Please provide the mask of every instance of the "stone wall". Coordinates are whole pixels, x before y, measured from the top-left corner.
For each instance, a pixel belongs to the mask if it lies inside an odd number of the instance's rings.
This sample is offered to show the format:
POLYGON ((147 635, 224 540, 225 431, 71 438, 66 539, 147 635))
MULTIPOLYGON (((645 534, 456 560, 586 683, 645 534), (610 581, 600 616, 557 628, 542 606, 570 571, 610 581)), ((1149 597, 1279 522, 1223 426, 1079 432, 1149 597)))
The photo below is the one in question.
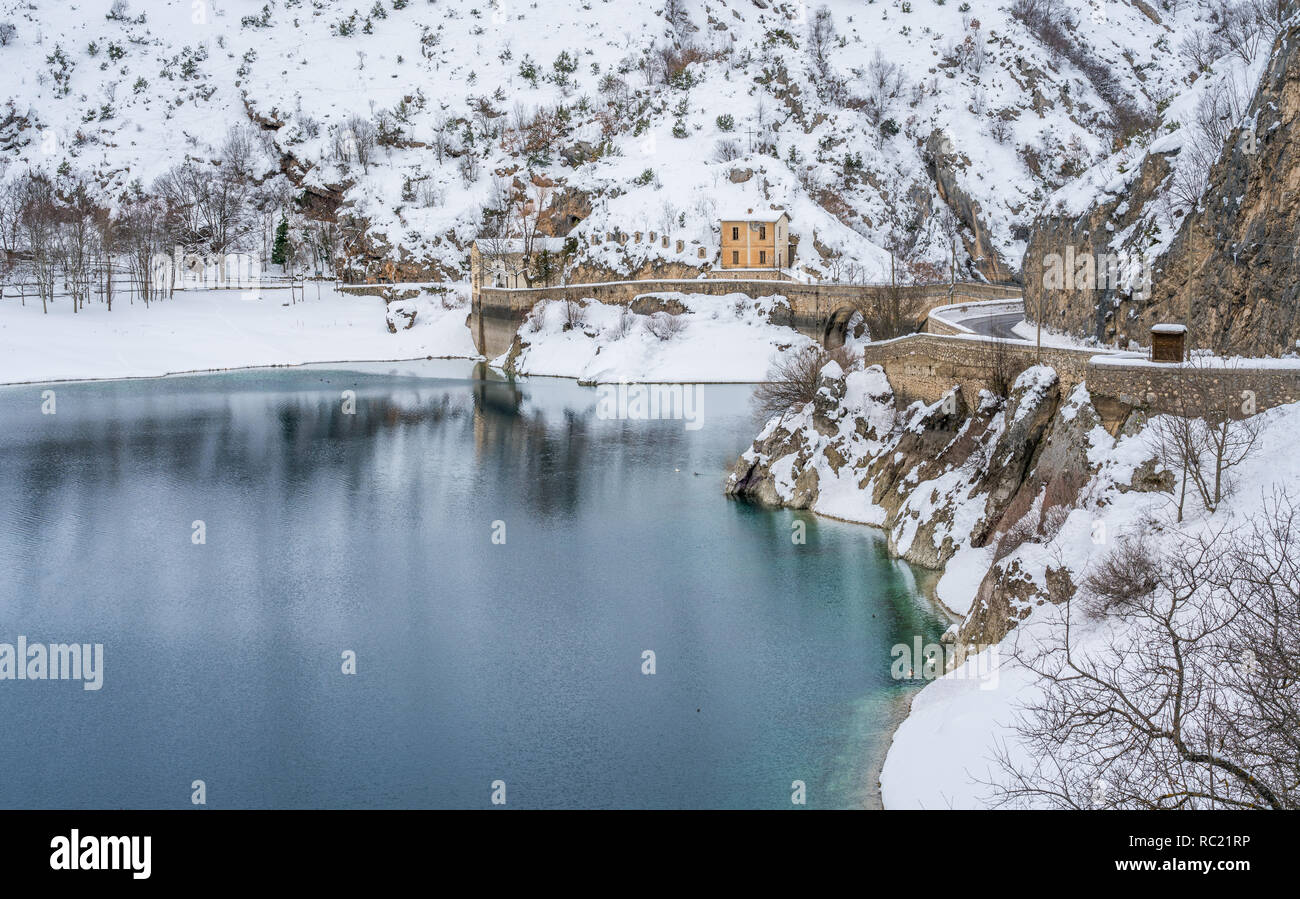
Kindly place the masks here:
POLYGON ((938 317, 931 315, 927 317, 926 326, 926 333, 947 336, 957 336, 969 333, 967 329, 938 317))
MULTIPOLYGON (((608 304, 627 305, 637 297, 649 293, 675 292, 717 296, 740 293, 753 297, 784 295, 791 303, 791 320, 785 323, 820 341, 824 336, 826 324, 835 313, 857 303, 882 297, 892 288, 882 285, 776 282, 764 280, 708 278, 686 280, 666 279, 617 281, 521 289, 481 287, 474 294, 471 326, 480 353, 492 357, 508 350, 490 332, 502 330, 483 325, 482 319, 519 323, 533 306, 542 299, 563 300, 595 300, 608 304)), ((1020 296, 1018 288, 975 283, 959 283, 954 290, 954 297, 971 300, 1004 299, 1020 296)), ((947 285, 924 285, 900 288, 932 301, 931 308, 950 303, 947 285)))
POLYGON ((866 346, 865 363, 882 365, 900 401, 934 403, 955 385, 960 385, 967 402, 973 402, 981 389, 994 389, 992 372, 999 371, 1010 380, 1039 361, 1057 370, 1064 395, 1085 381, 1105 427, 1114 431, 1134 408, 1150 414, 1190 412, 1201 401, 1224 402, 1236 416, 1300 401, 1300 367, 1286 367, 1268 359, 1227 368, 1155 364, 1121 354, 1103 354, 1091 349, 1043 347, 1040 356, 1033 343, 998 341, 978 337, 923 334, 866 346))
POLYGON ((1057 370, 1064 390, 1070 390, 1086 378, 1089 360, 1096 354, 1095 350, 1044 347, 1040 356, 1033 344, 988 339, 963 335, 921 334, 869 345, 864 350, 867 365, 878 364, 883 367, 896 394, 905 402, 919 400, 929 403, 935 402, 955 385, 961 385, 967 401, 972 403, 981 389, 997 389, 1001 386, 993 383, 997 371, 1006 379, 1012 380, 1026 369, 1040 362, 1057 370))
POLYGON ((1110 360, 1100 356, 1088 366, 1087 383, 1091 391, 1152 412, 1179 412, 1199 402, 1221 402, 1236 416, 1300 401, 1300 368, 1282 367, 1262 359, 1254 368, 1247 362, 1235 367, 1212 368, 1173 364, 1164 365, 1138 362, 1126 364, 1121 356, 1110 360))

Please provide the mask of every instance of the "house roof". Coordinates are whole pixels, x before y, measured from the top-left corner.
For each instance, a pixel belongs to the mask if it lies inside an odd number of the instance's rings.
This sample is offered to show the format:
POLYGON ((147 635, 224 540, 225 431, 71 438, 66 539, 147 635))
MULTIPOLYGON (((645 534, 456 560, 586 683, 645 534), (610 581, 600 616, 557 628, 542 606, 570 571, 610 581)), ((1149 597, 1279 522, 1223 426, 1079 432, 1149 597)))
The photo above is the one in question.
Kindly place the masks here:
POLYGON ((720 221, 737 221, 773 223, 783 217, 790 219, 789 213, 784 210, 740 209, 735 207, 722 210, 719 216, 720 221))

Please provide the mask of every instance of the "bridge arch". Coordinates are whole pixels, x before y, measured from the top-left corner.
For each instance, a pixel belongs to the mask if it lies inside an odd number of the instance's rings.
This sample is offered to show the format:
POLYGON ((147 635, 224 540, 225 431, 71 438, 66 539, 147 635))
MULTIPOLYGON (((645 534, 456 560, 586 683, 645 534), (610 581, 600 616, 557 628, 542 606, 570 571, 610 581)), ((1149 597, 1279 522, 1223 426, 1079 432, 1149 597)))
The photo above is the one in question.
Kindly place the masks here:
POLYGON ((860 317, 859 309, 851 305, 846 305, 835 309, 827 319, 821 337, 822 346, 826 349, 835 349, 844 345, 855 316, 860 317))

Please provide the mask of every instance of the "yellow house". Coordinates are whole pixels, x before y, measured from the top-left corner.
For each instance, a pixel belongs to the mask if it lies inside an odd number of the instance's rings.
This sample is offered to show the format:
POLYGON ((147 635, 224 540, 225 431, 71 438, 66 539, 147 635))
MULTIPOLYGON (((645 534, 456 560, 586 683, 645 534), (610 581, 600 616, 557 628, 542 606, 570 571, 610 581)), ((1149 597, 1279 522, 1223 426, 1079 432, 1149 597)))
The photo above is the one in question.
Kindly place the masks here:
POLYGON ((751 209, 722 216, 721 221, 721 269, 782 269, 791 265, 790 250, 789 215, 783 211, 777 210, 755 212, 751 209))

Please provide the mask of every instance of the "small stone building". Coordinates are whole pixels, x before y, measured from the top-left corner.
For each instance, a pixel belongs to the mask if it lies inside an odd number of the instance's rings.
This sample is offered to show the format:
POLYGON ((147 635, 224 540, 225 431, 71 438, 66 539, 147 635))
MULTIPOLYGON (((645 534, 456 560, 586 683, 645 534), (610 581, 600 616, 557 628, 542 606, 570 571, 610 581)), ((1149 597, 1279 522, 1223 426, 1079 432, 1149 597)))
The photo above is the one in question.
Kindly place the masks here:
POLYGON ((782 210, 758 211, 749 209, 743 211, 737 210, 721 217, 721 252, 720 267, 725 270, 779 270, 790 266, 790 217, 782 210))
POLYGON ((529 246, 520 238, 478 238, 471 247, 471 280, 475 290, 484 287, 522 288, 530 286, 529 277, 536 279, 540 258, 544 254, 548 255, 554 268, 553 276, 558 276, 563 263, 564 238, 535 237, 529 246))

